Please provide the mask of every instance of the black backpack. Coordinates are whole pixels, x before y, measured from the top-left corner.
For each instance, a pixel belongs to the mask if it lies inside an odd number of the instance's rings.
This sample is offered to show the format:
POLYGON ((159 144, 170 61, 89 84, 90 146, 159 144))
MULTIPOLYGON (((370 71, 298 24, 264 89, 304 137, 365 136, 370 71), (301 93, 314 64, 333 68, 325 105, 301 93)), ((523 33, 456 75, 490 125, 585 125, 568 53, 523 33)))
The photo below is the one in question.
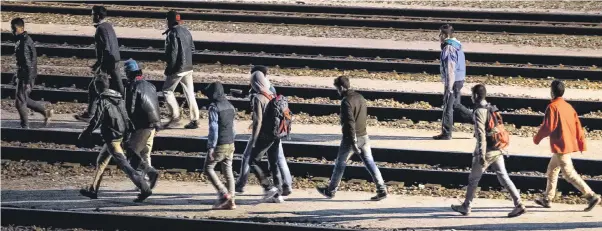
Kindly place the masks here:
POLYGON ((280 139, 289 136, 291 132, 292 114, 288 106, 288 102, 286 97, 282 95, 276 95, 276 97, 266 94, 262 94, 270 100, 265 110, 265 111, 262 123, 262 128, 263 134, 271 137, 280 139))

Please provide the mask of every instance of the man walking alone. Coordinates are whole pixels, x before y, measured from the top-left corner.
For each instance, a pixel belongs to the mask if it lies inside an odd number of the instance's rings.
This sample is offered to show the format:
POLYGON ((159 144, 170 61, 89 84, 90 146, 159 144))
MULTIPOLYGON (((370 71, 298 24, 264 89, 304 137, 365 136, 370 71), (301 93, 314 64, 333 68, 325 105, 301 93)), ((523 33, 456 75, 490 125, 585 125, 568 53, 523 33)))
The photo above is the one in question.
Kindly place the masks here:
POLYGON ((465 58, 461 43, 455 38, 453 36, 454 29, 451 25, 446 24, 440 27, 440 31, 441 53, 440 62, 441 79, 444 85, 443 104, 442 130, 440 134, 433 137, 436 140, 448 140, 452 139, 452 135, 454 122, 454 110, 459 110, 461 115, 468 120, 472 119, 472 111, 461 104, 461 90, 465 81, 466 71, 466 67, 465 58))
POLYGON ((599 195, 595 194, 579 175, 575 170, 572 162, 571 155, 573 153, 586 151, 585 135, 578 116, 573 107, 562 98, 565 91, 565 86, 563 82, 556 80, 551 83, 551 94, 552 100, 546 111, 542 125, 533 140, 534 144, 538 144, 546 137, 550 136, 550 145, 553 155, 549 163, 547 170, 547 184, 546 191, 543 197, 534 201, 538 204, 546 208, 551 208, 550 202, 555 196, 559 172, 562 171, 564 178, 581 192, 588 199, 588 205, 584 211, 591 211, 594 207, 600 203, 601 199, 599 195))
POLYGON ((317 191, 328 198, 333 198, 337 190, 345 170, 347 162, 353 153, 360 156, 377 187, 377 195, 371 198, 371 200, 378 201, 386 198, 388 193, 384 181, 380 172, 374 161, 371 151, 370 140, 367 131, 367 126, 366 121, 368 117, 366 101, 362 95, 350 89, 350 82, 347 77, 342 76, 335 79, 334 85, 342 99, 340 116, 343 136, 339 149, 333 172, 328 187, 318 187, 317 191))
POLYGON ((16 98, 15 105, 18 111, 20 118, 20 124, 22 128, 29 128, 28 112, 28 108, 43 115, 44 117, 44 126, 47 126, 53 114, 54 110, 46 110, 44 106, 39 102, 32 100, 29 96, 31 92, 37 76, 37 54, 34 42, 25 30, 24 20, 21 18, 16 18, 11 20, 11 28, 16 41, 15 48, 15 53, 17 69, 12 81, 16 86, 16 98))
POLYGON ((194 42, 191 34, 186 28, 179 25, 180 21, 180 16, 177 12, 172 10, 167 13, 167 24, 168 28, 163 34, 167 34, 165 42, 166 68, 164 72, 166 79, 163 86, 163 91, 171 116, 170 121, 165 124, 165 128, 173 128, 179 124, 180 118, 180 108, 173 93, 180 82, 183 89, 190 112, 190 123, 184 126, 188 129, 194 129, 198 128, 199 111, 196 100, 193 82, 192 55, 195 49, 194 42))

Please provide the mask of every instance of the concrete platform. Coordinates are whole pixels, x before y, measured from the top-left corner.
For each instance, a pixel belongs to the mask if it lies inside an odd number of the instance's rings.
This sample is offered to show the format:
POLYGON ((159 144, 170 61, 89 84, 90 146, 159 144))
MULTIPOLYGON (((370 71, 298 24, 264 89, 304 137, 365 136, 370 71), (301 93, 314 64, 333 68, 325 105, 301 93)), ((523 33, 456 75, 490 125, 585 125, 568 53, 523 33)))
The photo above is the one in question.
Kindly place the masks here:
MULTIPOLYGON (((370 136, 372 147, 427 150, 436 151, 473 152, 475 145, 475 141, 471 133, 455 132, 453 140, 438 141, 430 138, 438 132, 418 129, 405 129, 382 127, 369 127, 368 131, 370 136)), ((328 125, 322 125, 294 124, 293 131, 289 142, 322 145, 338 145, 341 139, 340 126, 328 125)), ((548 138, 544 139, 539 145, 533 145, 531 137, 525 137, 511 136, 512 141, 508 150, 511 155, 546 156, 551 156, 548 138)), ((81 131, 87 124, 74 120, 72 114, 62 114, 55 117, 52 124, 46 129, 71 130, 81 131)), ((205 137, 208 133, 208 122, 205 118, 199 123, 200 128, 192 130, 184 129, 173 129, 163 130, 157 135, 166 136, 205 137)), ((587 140, 588 150, 582 154, 574 154, 573 158, 602 160, 599 150, 602 150, 602 140, 587 140)), ((18 114, 3 111, 1 117, 1 127, 19 127, 18 114)), ((252 121, 238 121, 235 125, 238 139, 247 139, 250 135, 249 126, 252 121)), ((31 127, 33 128, 41 126, 41 115, 33 115, 31 127)), ((189 121, 183 121, 183 125, 189 121)))
POLYGON ((380 202, 368 201, 371 193, 339 191, 333 200, 324 198, 314 190, 306 190, 296 189, 284 204, 274 204, 258 203, 262 193, 261 187, 254 185, 249 186, 246 194, 237 196, 238 209, 231 211, 215 211, 210 209, 216 198, 215 191, 212 186, 198 182, 160 181, 152 196, 143 203, 132 203, 137 193, 132 183, 121 177, 106 177, 101 188, 98 200, 91 200, 78 195, 78 189, 93 176, 82 176, 57 181, 45 180, 38 178, 25 178, 17 180, 3 180, 1 193, 2 201, 1 205, 25 208, 85 211, 195 218, 214 218, 240 220, 267 218, 277 221, 306 222, 325 224, 336 224, 344 227, 370 229, 423 229, 456 230, 602 230, 602 208, 598 207, 591 212, 582 212, 584 205, 555 204, 552 209, 536 208, 532 202, 526 202, 528 213, 516 218, 506 218, 506 214, 512 209, 512 202, 508 200, 475 199, 472 216, 462 216, 450 210, 449 205, 458 203, 459 199, 393 195, 380 202))
MULTIPOLYGON (((191 31, 193 38, 204 41, 254 43, 306 45, 343 47, 372 48, 395 49, 435 50, 440 51, 440 45, 438 42, 416 41, 398 41, 387 39, 340 38, 327 38, 296 36, 287 36, 267 34, 218 33, 201 31, 191 31)), ((484 52, 514 54, 539 54, 571 56, 581 56, 602 57, 602 49, 574 48, 548 47, 522 46, 485 43, 463 43, 463 47, 466 52, 484 52)), ((91 26, 63 25, 59 24, 41 24, 27 23, 27 32, 34 34, 48 34, 94 36, 95 28, 91 26)), ((130 38, 164 39, 163 30, 120 27, 115 27, 115 32, 119 37, 130 38)), ((2 22, 1 27, 3 31, 10 31, 10 26, 9 22, 2 22)), ((433 37, 437 37, 437 32, 433 32, 433 37)))

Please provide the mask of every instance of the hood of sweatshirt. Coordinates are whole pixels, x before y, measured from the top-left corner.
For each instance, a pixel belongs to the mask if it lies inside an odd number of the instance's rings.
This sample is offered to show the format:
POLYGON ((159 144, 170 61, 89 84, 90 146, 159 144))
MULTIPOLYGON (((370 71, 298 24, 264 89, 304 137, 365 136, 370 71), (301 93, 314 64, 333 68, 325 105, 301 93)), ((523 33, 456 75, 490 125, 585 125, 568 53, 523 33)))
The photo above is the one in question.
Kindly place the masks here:
POLYGON ((101 98, 107 99, 111 101, 113 103, 118 103, 121 99, 122 101, 122 97, 121 93, 111 89, 107 89, 109 90, 106 90, 100 94, 101 98))
POLYGON ((462 46, 461 42, 459 41, 455 38, 449 38, 451 39, 446 39, 442 45, 442 50, 446 45, 450 45, 459 50, 461 50, 462 46))
POLYGON ((219 82, 215 82, 210 84, 205 88, 201 91, 201 92, 209 98, 209 100, 214 101, 216 101, 220 99, 225 98, 225 95, 223 85, 219 82))

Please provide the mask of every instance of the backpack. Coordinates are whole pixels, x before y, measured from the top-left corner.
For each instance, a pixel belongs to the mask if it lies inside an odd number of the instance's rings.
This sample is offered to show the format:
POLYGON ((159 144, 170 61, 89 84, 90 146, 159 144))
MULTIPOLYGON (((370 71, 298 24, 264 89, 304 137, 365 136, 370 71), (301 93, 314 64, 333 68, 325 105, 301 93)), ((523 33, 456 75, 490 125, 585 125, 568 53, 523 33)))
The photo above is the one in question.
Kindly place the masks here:
POLYGON ((486 125, 486 137, 488 146, 494 149, 499 150, 505 149, 509 145, 510 137, 509 132, 505 129, 503 120, 500 112, 499 112, 498 108, 494 106, 488 105, 487 108, 488 113, 486 125))
POLYGON ((290 135, 291 130, 292 118, 292 114, 288 106, 288 102, 286 97, 282 95, 276 95, 276 97, 263 93, 261 93, 265 96, 270 100, 266 107, 261 128, 268 137, 281 139, 290 135))

